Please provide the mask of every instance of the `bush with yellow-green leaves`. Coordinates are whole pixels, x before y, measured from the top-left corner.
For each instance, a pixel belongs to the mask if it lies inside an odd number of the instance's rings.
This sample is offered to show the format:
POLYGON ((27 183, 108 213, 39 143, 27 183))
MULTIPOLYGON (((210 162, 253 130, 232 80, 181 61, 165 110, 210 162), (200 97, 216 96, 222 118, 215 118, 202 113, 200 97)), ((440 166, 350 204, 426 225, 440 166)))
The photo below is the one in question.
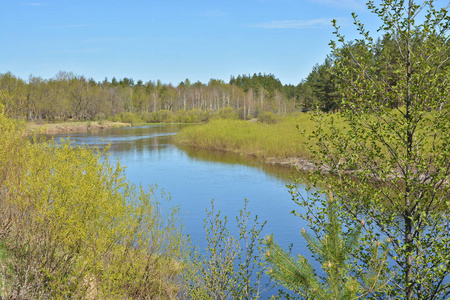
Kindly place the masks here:
POLYGON ((105 299, 128 298, 151 299, 173 298, 179 293, 181 276, 184 270, 184 245, 176 208, 164 212, 158 203, 167 196, 153 187, 147 192, 128 183, 119 164, 112 166, 102 152, 71 145, 70 140, 59 143, 31 140, 24 133, 20 124, 0 112, 0 298, 55 299, 66 298, 105 299))

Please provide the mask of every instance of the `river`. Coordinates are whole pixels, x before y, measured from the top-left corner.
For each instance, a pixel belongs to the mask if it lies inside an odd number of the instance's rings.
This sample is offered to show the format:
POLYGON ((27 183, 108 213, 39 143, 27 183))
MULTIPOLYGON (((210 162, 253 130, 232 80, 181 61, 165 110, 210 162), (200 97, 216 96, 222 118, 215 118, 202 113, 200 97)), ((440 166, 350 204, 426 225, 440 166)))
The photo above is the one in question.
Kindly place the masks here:
POLYGON ((109 144, 110 159, 113 163, 118 158, 121 165, 126 166, 125 175, 130 182, 147 186, 155 183, 171 195, 171 205, 180 205, 180 215, 183 220, 184 232, 190 235, 193 243, 201 247, 205 247, 205 235, 203 220, 206 216, 205 210, 211 207, 211 200, 214 199, 216 209, 229 217, 231 226, 235 225, 235 217, 243 206, 245 197, 249 202, 249 210, 253 216, 258 215, 259 220, 267 222, 262 235, 273 234, 276 241, 285 248, 293 244, 293 253, 310 256, 300 232, 303 227, 308 227, 303 220, 289 213, 294 209, 299 210, 298 206, 293 202, 286 186, 290 181, 293 170, 288 168, 264 164, 236 154, 203 151, 175 146, 172 141, 174 136, 184 125, 151 125, 149 126, 119 128, 83 133, 75 133, 51 135, 56 139, 70 137, 74 144, 84 144, 101 148, 109 144))

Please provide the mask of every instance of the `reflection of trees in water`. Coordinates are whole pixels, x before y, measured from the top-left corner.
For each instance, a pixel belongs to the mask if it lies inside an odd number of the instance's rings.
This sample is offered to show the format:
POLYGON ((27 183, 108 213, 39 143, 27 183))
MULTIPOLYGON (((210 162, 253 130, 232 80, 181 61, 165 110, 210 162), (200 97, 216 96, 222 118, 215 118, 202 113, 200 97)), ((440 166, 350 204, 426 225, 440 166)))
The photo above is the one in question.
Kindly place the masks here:
POLYGON ((143 138, 121 142, 113 145, 112 150, 119 155, 125 153, 133 153, 140 156, 145 157, 145 153, 148 151, 157 151, 159 152, 168 147, 171 142, 172 136, 157 136, 153 137, 143 138))
POLYGON ((177 146, 181 149, 191 158, 206 161, 218 162, 230 164, 236 164, 245 165, 257 168, 264 171, 264 172, 282 180, 289 181, 294 171, 298 175, 294 168, 287 167, 278 165, 270 164, 263 163, 263 161, 249 156, 244 156, 239 154, 220 151, 215 151, 193 148, 186 146, 177 146))
MULTIPOLYGON (((118 128, 113 130, 114 138, 121 137, 117 140, 112 140, 112 150, 118 154, 125 153, 133 153, 144 158, 145 157, 144 153, 150 149, 156 149, 158 152, 167 147, 171 142, 173 135, 186 125, 180 124, 174 124, 172 125, 154 125, 138 127, 124 128, 118 128)), ((103 138, 107 141, 109 136, 111 138, 111 133, 104 132, 103 138)))

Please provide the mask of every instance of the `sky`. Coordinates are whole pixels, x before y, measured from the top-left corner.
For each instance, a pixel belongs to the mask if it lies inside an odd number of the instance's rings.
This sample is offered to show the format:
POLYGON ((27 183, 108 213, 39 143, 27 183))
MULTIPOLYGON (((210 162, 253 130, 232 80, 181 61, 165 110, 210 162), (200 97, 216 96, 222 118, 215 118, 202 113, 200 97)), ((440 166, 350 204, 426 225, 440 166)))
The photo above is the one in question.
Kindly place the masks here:
POLYGON ((308 75, 314 65, 322 63, 330 52, 329 42, 334 38, 331 20, 336 19, 346 37, 351 40, 357 37, 355 27, 352 23, 351 12, 357 13, 362 22, 375 34, 378 22, 375 16, 369 13, 362 0, 139 0, 0 0, 0 73, 10 72, 23 79, 27 79, 31 74, 46 79, 52 78, 60 71, 70 72, 100 81, 114 77, 120 79, 125 77, 146 82, 159 80, 176 85, 187 78, 192 82, 200 81, 206 83, 212 78, 228 82, 231 76, 256 73, 273 74, 284 84, 297 84, 308 75))

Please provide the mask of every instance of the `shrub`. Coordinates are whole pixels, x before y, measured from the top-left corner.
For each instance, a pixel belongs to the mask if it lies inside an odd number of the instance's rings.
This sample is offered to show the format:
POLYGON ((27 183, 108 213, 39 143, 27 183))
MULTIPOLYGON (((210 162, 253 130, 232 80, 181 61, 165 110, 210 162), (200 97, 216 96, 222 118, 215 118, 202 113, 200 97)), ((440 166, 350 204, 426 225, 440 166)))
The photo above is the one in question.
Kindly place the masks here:
POLYGON ((258 123, 259 122, 267 124, 274 124, 278 122, 278 118, 277 117, 273 112, 266 111, 261 113, 257 116, 258 123))
POLYGON ((194 109, 187 111, 188 117, 189 115, 191 122, 189 123, 198 123, 205 122, 209 121, 210 117, 210 112, 208 111, 204 111, 200 109, 194 109))
POLYGON ((230 107, 225 107, 218 110, 218 117, 222 119, 238 119, 239 116, 238 113, 234 108, 230 107))
POLYGON ((118 121, 120 122, 129 123, 133 125, 139 124, 143 123, 143 120, 137 115, 133 113, 129 112, 122 112, 120 115, 120 116, 118 121))
POLYGON ((101 152, 82 147, 73 147, 68 140, 59 144, 37 140, 31 142, 23 138, 21 127, 0 113, 0 235, 1 239, 0 258, 1 298, 57 298, 129 298, 152 299, 157 297, 173 298, 178 294, 180 286, 178 281, 184 267, 183 241, 176 208, 164 213, 158 205, 159 198, 167 198, 164 193, 157 197, 156 187, 147 192, 128 183, 119 164, 111 166, 101 152))
POLYGON ((222 217, 220 211, 215 211, 214 201, 211 202, 212 207, 204 221, 204 227, 206 234, 207 248, 200 252, 192 252, 191 257, 192 265, 187 271, 185 277, 187 294, 185 298, 192 299, 260 299, 262 290, 267 287, 261 283, 264 267, 261 250, 261 241, 259 237, 265 223, 259 223, 257 216, 251 221, 250 214, 247 208, 249 202, 245 198, 244 207, 236 217, 238 236, 233 236, 229 230, 227 217, 222 217))
POLYGON ((146 112, 142 114, 141 113, 141 117, 145 123, 155 123, 154 119, 154 115, 153 112, 146 112))
POLYGON ((146 113, 142 115, 142 117, 146 123, 168 123, 173 122, 174 118, 173 116, 174 112, 167 110, 158 110, 160 111, 155 111, 150 113, 146 113))
POLYGON ((180 110, 175 112, 173 118, 172 118, 174 122, 179 123, 191 123, 192 121, 191 117, 187 112, 183 110, 180 110))
POLYGON ((99 113, 95 115, 95 120, 100 122, 105 120, 106 119, 106 115, 103 113, 99 113))

